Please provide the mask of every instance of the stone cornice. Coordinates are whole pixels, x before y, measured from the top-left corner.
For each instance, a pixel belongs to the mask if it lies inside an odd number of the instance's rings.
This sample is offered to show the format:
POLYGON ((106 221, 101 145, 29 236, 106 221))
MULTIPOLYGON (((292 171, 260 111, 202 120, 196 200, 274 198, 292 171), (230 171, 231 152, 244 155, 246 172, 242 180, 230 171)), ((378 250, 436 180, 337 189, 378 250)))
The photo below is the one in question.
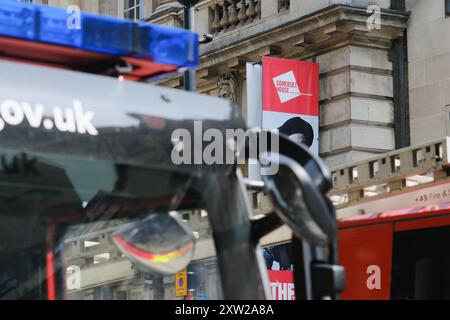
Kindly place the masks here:
POLYGON ((289 45, 296 46, 301 45, 297 40, 305 42, 302 38, 308 38, 305 45, 310 47, 321 40, 321 36, 331 36, 331 38, 341 35, 364 35, 370 38, 387 39, 391 40, 401 36, 406 27, 408 16, 405 12, 390 10, 382 10, 381 19, 381 29, 368 32, 366 23, 368 18, 366 8, 343 5, 334 5, 302 17, 293 19, 288 15, 269 18, 261 20, 244 28, 234 30, 219 36, 209 44, 202 46, 201 51, 201 64, 200 68, 219 63, 231 56, 240 56, 249 54, 253 51, 269 46, 284 46, 289 45))
POLYGON ((168 8, 158 11, 155 12, 151 15, 143 20, 147 22, 158 23, 158 21, 163 20, 169 16, 174 16, 181 17, 182 19, 183 11, 182 13, 182 8, 176 7, 166 7, 168 8))
MULTIPOLYGON (((197 76, 200 90, 202 86, 210 87, 217 77, 211 76, 232 70, 239 70, 244 69, 246 61, 257 61, 262 55, 273 55, 296 59, 306 59, 332 50, 345 45, 351 44, 389 49, 391 45, 392 40, 402 36, 407 24, 409 14, 403 11, 391 10, 381 10, 381 29, 369 31, 367 27, 368 14, 365 7, 342 5, 333 5, 307 15, 295 18, 288 14, 280 14, 260 20, 246 26, 217 35, 213 42, 201 46, 201 62, 198 68, 197 76), (208 75, 203 77, 202 73, 208 75)), ((166 80, 173 83, 176 76, 166 80)))

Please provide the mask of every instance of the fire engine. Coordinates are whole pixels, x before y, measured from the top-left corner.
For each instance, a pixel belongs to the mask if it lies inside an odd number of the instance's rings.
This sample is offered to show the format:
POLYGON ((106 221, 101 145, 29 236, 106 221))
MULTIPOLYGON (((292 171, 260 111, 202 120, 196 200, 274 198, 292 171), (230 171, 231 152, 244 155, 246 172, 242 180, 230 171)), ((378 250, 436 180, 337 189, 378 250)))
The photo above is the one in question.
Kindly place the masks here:
MULTIPOLYGON (((272 295, 263 255, 261 239, 284 224, 293 231, 295 288, 297 298, 314 299, 338 299, 345 282, 345 272, 338 262, 335 210, 326 194, 331 189, 331 175, 325 164, 305 147, 290 140, 285 136, 256 129, 249 133, 280 142, 278 149, 259 150, 254 160, 266 159, 265 163, 276 163, 280 169, 277 174, 265 177, 263 184, 246 181, 237 163, 221 164, 177 165, 172 160, 172 152, 189 151, 189 140, 173 140, 173 132, 180 127, 196 135, 195 121, 202 121, 204 130, 212 128, 224 136, 227 130, 245 130, 246 126, 242 114, 227 100, 147 84, 149 79, 193 68, 199 63, 199 39, 194 32, 82 13, 75 17, 65 10, 7 0, 0 1, 0 299, 270 299, 272 295), (252 189, 263 190, 270 198, 275 210, 263 216, 253 216, 246 190, 252 189)), ((246 139, 241 146, 232 139, 221 144, 233 157, 250 148, 246 139)), ((295 297, 290 286, 286 297, 295 297)))
POLYGON ((347 271, 347 288, 341 297, 347 299, 450 299, 450 257, 446 250, 446 245, 450 239, 450 192, 449 165, 450 137, 439 140, 398 150, 372 158, 367 161, 352 164, 333 170, 334 187, 331 194, 336 203, 339 220, 339 241, 341 261, 347 271))
MULTIPOLYGON (((368 300, 450 299, 450 257, 446 249, 447 244, 450 239, 450 181, 449 177, 450 159, 450 137, 378 155, 369 159, 332 169, 333 188, 329 195, 337 209, 339 254, 340 262, 346 269, 346 288, 340 297, 351 301, 355 299, 368 300)), ((294 283, 292 271, 280 268, 277 263, 276 270, 268 271, 276 299, 293 299, 289 286, 294 283)), ((290 231, 284 227, 263 239, 268 247, 291 253, 291 249, 286 244, 290 237, 290 231)), ((287 258, 288 265, 292 262, 287 258)))

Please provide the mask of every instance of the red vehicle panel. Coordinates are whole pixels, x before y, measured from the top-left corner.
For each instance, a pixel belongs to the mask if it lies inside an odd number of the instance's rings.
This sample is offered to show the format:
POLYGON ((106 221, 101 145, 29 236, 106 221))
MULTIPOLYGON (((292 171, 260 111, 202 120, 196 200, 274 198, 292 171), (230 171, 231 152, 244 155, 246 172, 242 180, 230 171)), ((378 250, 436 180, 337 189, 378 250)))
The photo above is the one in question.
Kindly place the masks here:
MULTIPOLYGON (((427 255, 429 259, 439 259, 431 252, 445 237, 438 230, 450 226, 450 202, 437 205, 404 209, 343 219, 339 223, 339 243, 340 263, 345 267, 347 279, 346 289, 341 298, 352 300, 358 299, 365 300, 395 299, 395 296, 402 298, 406 292, 411 295, 419 287, 415 288, 415 281, 419 278, 403 279, 408 277, 414 277, 407 268, 420 272, 414 259, 427 255), (405 283, 410 282, 412 287, 405 289, 405 283), (407 236, 407 241, 399 242, 400 238, 407 236), (399 274, 398 268, 404 268, 399 274), (424 239, 424 232, 429 234, 424 239), (428 244, 423 243, 427 238, 428 244), (418 257, 413 258, 412 254, 418 257)), ((441 254, 445 258, 445 253, 441 254)))
POLYGON ((411 220, 401 221, 395 223, 395 232, 408 231, 423 229, 434 228, 443 226, 450 225, 450 216, 437 216, 433 217, 427 217, 429 218, 411 220))
POLYGON ((392 254, 393 227, 392 223, 379 224, 362 226, 351 228, 340 229, 339 234, 339 243, 340 263, 345 267, 347 279, 346 289, 342 296, 343 299, 390 299, 390 281, 392 254))

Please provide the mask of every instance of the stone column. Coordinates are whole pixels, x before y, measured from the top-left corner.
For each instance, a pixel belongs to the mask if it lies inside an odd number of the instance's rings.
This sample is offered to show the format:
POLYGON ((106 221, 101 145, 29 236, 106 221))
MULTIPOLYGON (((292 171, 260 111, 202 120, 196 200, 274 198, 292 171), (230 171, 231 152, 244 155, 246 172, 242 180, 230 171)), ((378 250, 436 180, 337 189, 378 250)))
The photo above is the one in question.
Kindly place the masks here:
POLYGON ((150 17, 146 20, 152 23, 162 24, 171 27, 176 27, 181 28, 183 27, 182 14, 182 10, 183 6, 177 1, 173 0, 156 0, 157 4, 155 10, 150 17), (179 15, 181 11, 181 18, 179 15))
POLYGON ((184 7, 177 1, 175 0, 156 0, 157 4, 156 8, 155 9, 155 13, 158 12, 164 11, 165 10, 174 8, 177 9, 184 7))
POLYGON ((81 0, 81 9, 86 12, 94 13, 95 14, 99 14, 100 9, 99 4, 99 0, 81 0))
POLYGON ((117 0, 101 0, 99 3, 99 13, 104 15, 108 15, 113 17, 117 17, 118 15, 118 11, 117 0))
POLYGON ((49 0, 48 3, 49 6, 64 8, 67 8, 68 6, 75 5, 81 7, 81 1, 79 0, 49 0))
POLYGON ((392 64, 389 60, 389 47, 385 48, 356 45, 348 45, 316 57, 316 61, 320 67, 320 153, 330 167, 335 167, 341 164, 363 160, 376 154, 395 150, 393 89, 392 64))

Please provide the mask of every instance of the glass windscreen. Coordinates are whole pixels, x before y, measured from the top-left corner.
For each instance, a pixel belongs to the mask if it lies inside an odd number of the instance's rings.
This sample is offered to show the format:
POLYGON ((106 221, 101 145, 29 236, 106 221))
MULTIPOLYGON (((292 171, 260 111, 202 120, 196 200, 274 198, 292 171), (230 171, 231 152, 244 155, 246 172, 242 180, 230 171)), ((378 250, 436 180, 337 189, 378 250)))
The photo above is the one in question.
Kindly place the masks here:
MULTIPOLYGON (((14 150, 0 150, 0 299, 212 299, 221 298, 221 291, 215 258, 215 254, 208 223, 208 214, 198 208, 199 196, 190 189, 192 178, 175 172, 97 160, 33 153, 25 153, 14 150), (190 264, 179 273, 166 274, 145 268, 132 262, 112 237, 125 226, 146 222, 159 215, 175 216, 183 225, 171 226, 169 230, 183 230, 194 235, 195 246, 190 264)), ((144 257, 152 256, 159 265, 183 254, 190 248, 186 234, 179 243, 166 245, 162 242, 154 246, 146 246, 145 239, 162 240, 147 236, 159 226, 145 224, 146 235, 134 237, 133 230, 120 235, 133 235, 123 238, 145 253, 144 257)))

